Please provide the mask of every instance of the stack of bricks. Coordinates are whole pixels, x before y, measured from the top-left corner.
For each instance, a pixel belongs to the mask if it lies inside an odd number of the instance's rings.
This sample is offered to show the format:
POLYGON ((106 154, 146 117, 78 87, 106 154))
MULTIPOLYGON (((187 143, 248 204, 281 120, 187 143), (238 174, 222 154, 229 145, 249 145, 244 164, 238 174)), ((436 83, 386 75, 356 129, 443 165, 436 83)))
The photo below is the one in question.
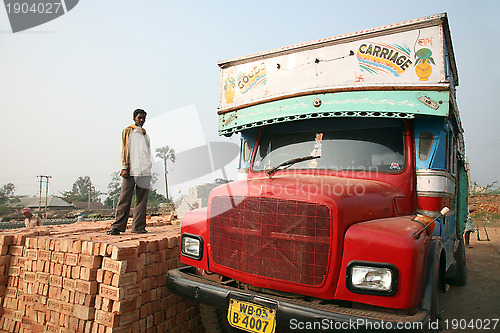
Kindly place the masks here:
POLYGON ((180 239, 178 223, 172 223, 153 218, 148 221, 148 234, 132 234, 127 232, 118 236, 105 235, 105 230, 109 229, 110 221, 98 222, 81 222, 70 225, 29 228, 0 233, 0 316, 0 332, 55 332, 62 333, 85 332, 93 333, 152 332, 203 332, 197 305, 169 292, 166 286, 166 274, 168 270, 179 266, 180 239))

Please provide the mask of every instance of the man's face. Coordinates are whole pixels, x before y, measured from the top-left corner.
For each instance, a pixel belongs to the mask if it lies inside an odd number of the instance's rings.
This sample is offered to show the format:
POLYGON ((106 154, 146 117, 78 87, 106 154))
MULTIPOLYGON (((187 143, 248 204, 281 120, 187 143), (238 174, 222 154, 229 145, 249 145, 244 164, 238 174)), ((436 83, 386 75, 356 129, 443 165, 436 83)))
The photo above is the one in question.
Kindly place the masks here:
POLYGON ((140 113, 136 116, 134 117, 134 121, 136 126, 142 127, 145 122, 146 118, 146 114, 140 113))

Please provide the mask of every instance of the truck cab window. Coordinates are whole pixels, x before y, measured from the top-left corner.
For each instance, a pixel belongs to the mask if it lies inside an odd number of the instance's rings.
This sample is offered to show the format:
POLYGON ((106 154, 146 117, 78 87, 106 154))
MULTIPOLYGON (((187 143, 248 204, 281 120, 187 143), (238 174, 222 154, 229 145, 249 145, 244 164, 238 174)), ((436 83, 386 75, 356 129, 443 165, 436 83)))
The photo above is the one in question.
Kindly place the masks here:
POLYGON ((398 173, 405 168, 403 122, 399 120, 385 119, 371 119, 370 124, 363 119, 354 120, 338 119, 324 119, 322 120, 312 120, 300 128, 290 128, 291 124, 288 124, 288 130, 282 127, 269 128, 262 131, 253 166, 253 171, 264 171, 266 167, 272 167, 291 159, 301 157, 320 154, 322 156, 313 163, 306 161, 295 164, 290 169, 318 169, 352 171, 367 171, 391 173, 398 173))
POLYGON ((420 134, 419 139, 419 159, 423 161, 427 159, 429 156, 434 140, 434 134, 430 132, 424 132, 420 134))
POLYGON ((251 151, 253 143, 251 141, 247 140, 245 140, 243 144, 242 154, 243 160, 244 162, 248 162, 251 156, 251 151))

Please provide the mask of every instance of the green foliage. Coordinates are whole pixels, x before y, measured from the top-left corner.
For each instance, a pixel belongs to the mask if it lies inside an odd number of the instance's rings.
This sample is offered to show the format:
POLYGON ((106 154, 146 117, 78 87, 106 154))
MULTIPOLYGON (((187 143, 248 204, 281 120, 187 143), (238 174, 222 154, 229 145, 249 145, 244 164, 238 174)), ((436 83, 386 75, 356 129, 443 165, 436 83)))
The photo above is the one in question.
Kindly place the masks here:
POLYGON ((5 196, 7 197, 11 197, 14 196, 15 189, 15 185, 11 183, 10 183, 3 185, 4 186, 0 189, 0 193, 5 196))
POLYGON ((230 76, 225 80, 224 89, 225 91, 229 89, 229 88, 233 88, 234 89, 236 85, 235 83, 235 79, 234 78, 230 76))
POLYGON ((500 194, 500 188, 498 184, 498 181, 494 181, 493 183, 489 184, 485 187, 487 194, 500 194))
POLYGON ((71 191, 65 191, 61 192, 61 198, 67 202, 71 203, 72 202, 85 202, 89 200, 89 194, 90 196, 90 202, 100 202, 99 196, 103 194, 102 192, 96 191, 89 176, 83 176, 85 177, 80 177, 74 182, 71 191))
POLYGON ((166 199, 169 200, 168 192, 167 171, 167 161, 169 160, 173 163, 175 163, 175 149, 171 148, 167 145, 162 147, 156 148, 156 157, 160 158, 163 160, 164 164, 165 186, 166 192, 166 199))
POLYGON ((173 163, 175 163, 175 150, 167 145, 162 147, 156 148, 155 153, 156 151, 156 157, 160 158, 165 161, 165 160, 169 160, 173 163))
POLYGON ((112 174, 112 178, 109 184, 108 185, 108 191, 107 193, 108 195, 104 202, 105 207, 108 208, 114 208, 118 200, 120 194, 121 188, 121 181, 120 172, 117 171, 112 174))
POLYGON ((153 172, 151 176, 151 186, 153 186, 158 180, 159 174, 154 172, 153 172))
POLYGON ((12 209, 6 206, 0 206, 0 213, 4 213, 12 211, 10 210, 12 209))
MULTIPOLYGON (((120 176, 120 172, 115 172, 112 174, 112 178, 108 186, 107 197, 104 202, 105 207, 110 209, 115 207, 118 201, 121 191, 121 185, 122 179, 120 176)), ((159 203, 166 202, 167 199, 162 195, 157 193, 156 190, 150 190, 148 197, 148 206, 152 207, 156 207, 159 203)), ((158 173, 153 173, 151 177, 151 185, 154 185, 158 180, 158 173)), ((132 204, 133 205, 135 201, 135 192, 134 194, 132 204)))
POLYGON ((165 203, 168 202, 167 198, 163 195, 160 193, 158 193, 156 189, 151 189, 148 194, 148 207, 158 207, 161 203, 165 203))
POLYGON ((427 59, 428 60, 433 64, 435 65, 434 59, 431 57, 432 53, 432 52, 430 49, 426 48, 422 48, 415 53, 415 57, 417 60, 415 64, 415 66, 420 63, 425 63, 427 59))
POLYGON ((495 212, 483 211, 479 211, 475 213, 474 212, 473 219, 474 223, 478 222, 485 223, 489 222, 490 223, 499 223, 500 221, 500 214, 499 214, 495 212))
POLYGON ((481 187, 474 181, 472 181, 472 187, 469 192, 469 194, 480 195, 495 195, 500 194, 500 186, 497 181, 492 182, 492 183, 485 186, 486 187, 481 187), (480 188, 480 190, 477 189, 480 188))
POLYGON ((7 203, 8 199, 12 198, 14 195, 15 189, 15 185, 11 183, 10 183, 3 185, 0 189, 0 205, 7 203))

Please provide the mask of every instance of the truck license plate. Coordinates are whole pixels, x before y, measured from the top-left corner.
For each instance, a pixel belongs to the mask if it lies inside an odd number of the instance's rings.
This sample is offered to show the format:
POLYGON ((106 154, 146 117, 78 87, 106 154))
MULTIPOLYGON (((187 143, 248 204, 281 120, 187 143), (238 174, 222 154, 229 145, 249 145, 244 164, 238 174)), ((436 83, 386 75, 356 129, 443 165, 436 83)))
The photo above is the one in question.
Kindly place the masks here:
POLYGON ((232 326, 249 332, 260 333, 274 333, 276 322, 275 318, 276 312, 275 310, 252 303, 230 299, 230 302, 228 314, 228 321, 232 326))

